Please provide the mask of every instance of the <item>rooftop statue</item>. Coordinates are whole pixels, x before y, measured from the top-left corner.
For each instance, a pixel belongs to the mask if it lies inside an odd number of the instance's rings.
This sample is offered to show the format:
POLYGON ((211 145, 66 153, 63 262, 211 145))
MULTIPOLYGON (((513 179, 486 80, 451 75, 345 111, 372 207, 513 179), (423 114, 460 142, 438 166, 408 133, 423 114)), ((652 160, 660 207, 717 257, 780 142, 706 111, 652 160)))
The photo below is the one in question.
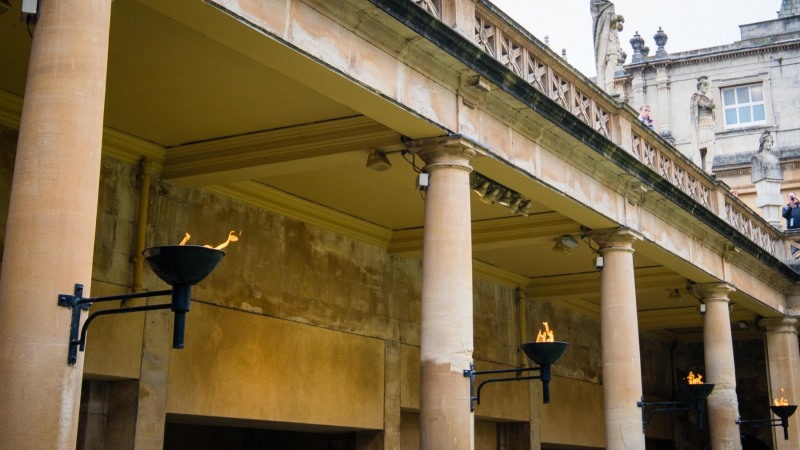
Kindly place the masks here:
POLYGON ((713 161, 715 142, 715 107, 714 100, 708 94, 710 83, 707 76, 698 77, 697 92, 692 95, 690 103, 690 115, 692 138, 693 145, 696 150, 692 156, 693 161, 710 174, 713 161))
POLYGON ((762 133, 759 140, 759 148, 755 155, 751 158, 751 182, 756 183, 765 179, 773 181, 778 181, 783 180, 783 176, 779 158, 773 150, 774 139, 768 130, 762 133))
POLYGON ((616 67, 620 58, 620 44, 618 32, 623 30, 624 17, 615 13, 614 3, 607 0, 590 0, 590 8, 592 16, 597 77, 597 84, 609 94, 615 94, 614 83, 614 76, 616 67))

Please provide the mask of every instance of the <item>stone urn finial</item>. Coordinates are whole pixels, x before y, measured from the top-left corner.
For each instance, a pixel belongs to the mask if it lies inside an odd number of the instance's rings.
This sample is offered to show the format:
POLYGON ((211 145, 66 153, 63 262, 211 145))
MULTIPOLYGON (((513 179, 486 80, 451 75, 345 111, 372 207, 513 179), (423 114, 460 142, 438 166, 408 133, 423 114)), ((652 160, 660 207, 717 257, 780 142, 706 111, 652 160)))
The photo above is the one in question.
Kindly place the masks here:
POLYGON ((664 58, 668 55, 665 49, 665 45, 668 39, 668 35, 663 31, 660 26, 658 30, 653 37, 658 48, 657 49, 655 55, 656 58, 664 58))
POLYGON ((631 62, 635 64, 636 63, 642 62, 643 57, 642 54, 642 50, 644 46, 644 40, 638 32, 637 30, 634 35, 630 40, 631 45, 634 51, 631 62))

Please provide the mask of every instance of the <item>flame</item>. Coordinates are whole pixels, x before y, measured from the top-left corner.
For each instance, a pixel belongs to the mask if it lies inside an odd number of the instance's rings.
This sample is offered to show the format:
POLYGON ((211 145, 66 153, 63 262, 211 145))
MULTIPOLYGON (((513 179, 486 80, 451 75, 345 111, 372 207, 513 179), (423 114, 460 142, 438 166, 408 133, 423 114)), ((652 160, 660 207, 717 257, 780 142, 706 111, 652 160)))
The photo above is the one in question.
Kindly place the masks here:
MULTIPOLYGON (((213 248, 219 250, 226 248, 231 242, 235 242, 239 240, 239 238, 242 234, 241 229, 239 232, 239 236, 236 237, 235 230, 231 230, 228 236, 226 241, 214 247, 210 245, 203 245, 203 247, 208 248, 213 248)), ((191 235, 187 232, 185 236, 179 245, 183 246, 188 242, 191 237, 191 235)))
POLYGON ((783 388, 780 389, 781 393, 781 397, 779 398, 774 398, 774 406, 787 406, 789 405, 789 401, 787 399, 783 398, 784 390, 783 388))
POLYGON ((545 331, 543 333, 540 329, 535 342, 554 342, 554 334, 553 330, 550 330, 548 322, 542 322, 545 327, 545 331))
POLYGON ((688 384, 703 384, 702 378, 703 376, 699 374, 697 375, 690 371, 689 375, 685 378, 688 382, 688 384))

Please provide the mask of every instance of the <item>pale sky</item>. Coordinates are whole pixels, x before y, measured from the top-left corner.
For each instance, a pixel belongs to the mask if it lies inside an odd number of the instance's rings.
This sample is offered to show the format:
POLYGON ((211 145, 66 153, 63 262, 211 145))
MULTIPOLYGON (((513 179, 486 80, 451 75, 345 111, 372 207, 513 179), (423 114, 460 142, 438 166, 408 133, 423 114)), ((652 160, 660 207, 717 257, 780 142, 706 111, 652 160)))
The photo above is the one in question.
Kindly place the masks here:
MULTIPOLYGON (((654 55, 657 47, 652 37, 660 26, 668 36, 666 51, 674 53, 732 43, 741 39, 739 25, 775 19, 782 0, 614 0, 615 12, 625 17, 624 29, 620 34, 622 49, 629 55, 626 63, 630 63, 633 50, 629 42, 637 30, 650 48, 650 56, 654 55)), ((558 54, 566 47, 568 62, 589 77, 595 76, 592 24, 589 6, 591 0, 489 0, 542 42, 548 35, 551 49, 558 54)))

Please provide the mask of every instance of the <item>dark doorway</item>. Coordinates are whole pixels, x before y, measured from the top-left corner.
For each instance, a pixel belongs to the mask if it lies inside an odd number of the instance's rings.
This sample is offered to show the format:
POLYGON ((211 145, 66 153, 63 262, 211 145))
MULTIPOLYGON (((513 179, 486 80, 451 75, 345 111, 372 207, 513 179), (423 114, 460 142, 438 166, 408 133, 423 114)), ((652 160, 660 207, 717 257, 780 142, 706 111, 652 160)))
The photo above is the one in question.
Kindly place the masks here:
POLYGON ((286 431, 246 428, 167 423, 165 431, 164 450, 212 450, 225 449, 248 450, 355 450, 355 433, 322 433, 286 431))

